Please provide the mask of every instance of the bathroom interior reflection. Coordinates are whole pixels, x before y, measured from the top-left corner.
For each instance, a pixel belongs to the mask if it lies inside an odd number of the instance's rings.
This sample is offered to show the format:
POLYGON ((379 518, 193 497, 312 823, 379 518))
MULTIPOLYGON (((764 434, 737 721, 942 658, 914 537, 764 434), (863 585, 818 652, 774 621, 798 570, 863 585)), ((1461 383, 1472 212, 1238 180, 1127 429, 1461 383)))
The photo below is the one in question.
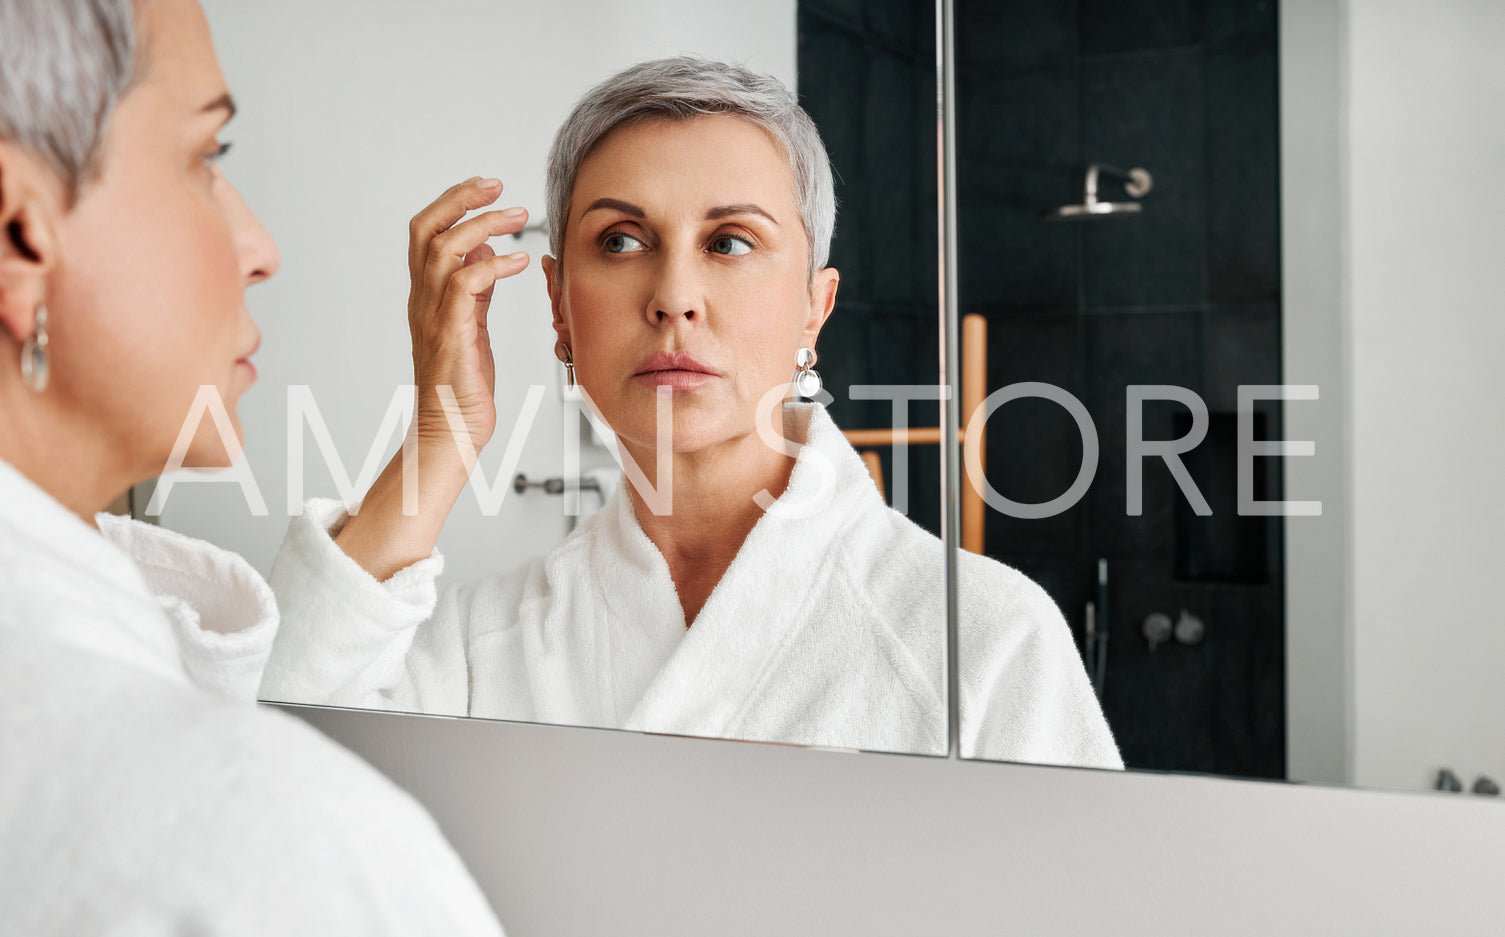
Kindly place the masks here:
MULTIPOLYGON (((1080 404, 1093 428, 1092 446, 1062 400, 1027 394, 997 407, 975 438, 987 488, 1018 506, 1048 504, 1068 492, 1090 462, 1090 485, 1044 516, 990 507, 963 481, 960 543, 1031 576, 1057 604, 1128 768, 1415 790, 1453 787, 1485 793, 1505 772, 1497 702, 1482 660, 1492 658, 1485 605, 1460 580, 1489 561, 1484 517, 1450 506, 1440 521, 1420 515, 1434 497, 1388 435, 1393 412, 1430 441, 1445 490, 1464 490, 1477 442, 1478 400, 1415 387, 1407 410, 1383 394, 1411 345, 1431 342, 1432 377, 1457 374, 1456 390, 1481 384, 1465 350, 1477 332, 1459 307, 1429 308, 1425 336, 1408 331, 1415 320, 1367 295, 1338 329, 1336 302, 1294 311, 1292 250, 1315 251, 1282 200, 1288 187, 1336 201, 1341 190, 1282 160, 1280 5, 1273 0, 956 0, 954 38, 961 399, 1022 384, 1050 385, 1080 404), (1457 573, 1428 600, 1404 592, 1400 573, 1427 553, 1457 573), (1320 384, 1317 399, 1257 399, 1240 414, 1239 387, 1320 384), (1315 440, 1315 457, 1240 456, 1240 441, 1315 440), (1240 502, 1324 501, 1321 517, 1240 512, 1240 502), (1155 453, 1130 461, 1135 436, 1146 446, 1201 437, 1179 455, 1183 478, 1155 453), (1335 466, 1336 483, 1322 488, 1301 472, 1335 466), (1360 558, 1324 547, 1337 530, 1360 558)), ((351 27, 330 10, 313 7, 278 39, 290 52, 274 72, 258 56, 273 27, 236 3, 206 3, 237 95, 253 103, 238 120, 247 139, 278 139, 307 157, 298 173, 249 156, 229 167, 290 261, 253 299, 266 336, 262 386, 243 403, 252 466, 272 513, 249 521, 234 484, 180 486, 161 522, 239 551, 265 572, 286 530, 286 401, 272 387, 307 384, 345 466, 358 467, 409 360, 400 307, 404 224, 437 184, 487 170, 505 176, 511 201, 539 206, 546 143, 573 99, 619 66, 688 49, 764 69, 797 88, 832 157, 839 209, 830 263, 842 272, 837 310, 820 337, 819 362, 837 425, 855 431, 891 427, 891 403, 849 394, 853 384, 935 386, 939 379, 935 4, 924 0, 797 0, 730 23, 679 0, 659 0, 573 36, 584 69, 539 85, 508 121, 464 125, 442 150, 392 136, 393 122, 431 127, 441 116, 409 109, 380 34, 331 49, 318 38, 351 27), (296 260, 332 244, 335 262, 370 274, 338 283, 296 260), (308 218, 307 205, 328 197, 341 223, 308 218), (317 85, 331 104, 312 106, 296 89, 317 85)), ((550 388, 515 468, 528 481, 489 516, 466 494, 441 537, 446 579, 470 582, 550 549, 576 522, 561 510, 561 450, 577 434, 587 489, 616 479, 610 455, 562 395, 542 279, 536 267, 498 287, 498 302, 514 314, 499 360, 498 413, 517 414, 532 384, 550 388)), ((938 535, 942 514, 940 445, 918 438, 897 465, 892 446, 861 444, 890 504, 938 535)), ((1370 125, 1354 119, 1353 186, 1373 185, 1380 140, 1405 130, 1384 123, 1385 92, 1359 58, 1351 83, 1370 125)), ((1390 221, 1360 202, 1342 208, 1361 274, 1387 264, 1373 239, 1390 221)), ((551 71, 545 44, 523 42, 494 79, 517 84, 551 71)), ((338 486, 316 447, 304 444, 308 495, 333 495, 338 486)), ((560 25, 547 11, 518 8, 512 32, 549 37, 560 25)), ((1482 236, 1474 226, 1438 226, 1438 254, 1458 253, 1482 236)), ((394 9, 382 33, 428 35, 424 11, 394 9)), ((498 480, 508 428, 506 416, 481 465, 498 480)), ((938 426, 935 401, 909 404, 910 427, 938 426)), ((1356 34, 1356 49, 1385 48, 1378 18, 1356 34)), ((490 48, 478 34, 457 58, 485 60, 490 48)), ((539 257, 547 242, 535 228, 518 245, 539 257)), ((1356 276, 1333 251, 1332 278, 1356 276)), ((588 489, 579 500, 587 513, 605 500, 588 489)))

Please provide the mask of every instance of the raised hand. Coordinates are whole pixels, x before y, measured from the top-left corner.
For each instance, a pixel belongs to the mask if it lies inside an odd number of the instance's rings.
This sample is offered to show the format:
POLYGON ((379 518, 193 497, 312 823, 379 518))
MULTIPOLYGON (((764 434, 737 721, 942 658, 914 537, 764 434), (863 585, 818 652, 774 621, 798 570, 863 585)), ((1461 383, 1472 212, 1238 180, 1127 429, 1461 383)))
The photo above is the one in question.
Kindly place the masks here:
MULTIPOLYGON (((489 440, 497 423, 494 403, 495 369, 488 329, 488 315, 496 281, 520 273, 530 260, 524 252, 496 256, 487 239, 523 229, 529 215, 522 207, 486 212, 461 221, 468 212, 494 203, 503 190, 500 180, 476 178, 451 187, 413 218, 410 224, 409 264, 411 283, 408 308, 418 397, 414 424, 422 447, 442 451, 446 443, 457 457, 479 451, 489 440), (440 387, 450 387, 460 420, 446 415, 440 387), (463 424, 465 437, 456 439, 457 422, 463 424)), ((424 453, 426 461, 437 452, 424 453)))
POLYGON ((336 536, 336 543, 361 566, 380 580, 429 555, 470 473, 475 454, 488 442, 495 428, 495 369, 488 329, 488 317, 495 281, 522 272, 530 258, 523 252, 497 256, 486 240, 522 230, 529 215, 521 208, 485 212, 467 219, 467 213, 494 203, 503 189, 499 180, 475 178, 452 187, 410 221, 409 265, 411 280, 409 310, 417 400, 412 436, 373 485, 361 505, 336 536), (405 467, 405 452, 415 443, 414 460, 405 467), (406 496, 410 485, 416 498, 406 496))

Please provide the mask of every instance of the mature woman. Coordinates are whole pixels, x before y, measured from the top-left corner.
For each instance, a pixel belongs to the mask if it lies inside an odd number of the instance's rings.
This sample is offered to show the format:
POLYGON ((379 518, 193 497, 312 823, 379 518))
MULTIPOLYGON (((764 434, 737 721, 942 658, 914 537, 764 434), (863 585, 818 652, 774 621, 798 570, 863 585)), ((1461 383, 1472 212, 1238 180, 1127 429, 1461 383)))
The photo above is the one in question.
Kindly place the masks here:
MULTIPOLYGON (((473 181, 454 187, 413 220, 410 317, 420 397, 408 467, 417 471, 417 512, 403 512, 404 457, 395 458, 354 515, 318 501, 292 527, 271 577, 286 619, 262 690, 267 697, 878 750, 938 752, 946 747, 940 542, 884 505, 859 458, 819 405, 783 403, 792 373, 813 365, 817 337, 835 302, 839 274, 825 266, 836 214, 828 159, 813 123, 780 82, 733 66, 680 57, 632 67, 589 91, 564 123, 551 151, 547 183, 551 256, 544 259, 561 361, 640 472, 554 551, 512 573, 438 593, 437 533, 466 481, 469 454, 489 440, 495 421, 487 313, 491 284, 525 264, 525 256, 494 257, 484 241, 521 221, 502 212, 461 218, 497 198, 499 182, 473 181)), ((1122 764, 1057 608, 1035 584, 1001 564, 970 556, 963 571, 963 752, 987 757, 1112 767, 1122 764)))
POLYGON ((500 933, 486 904, 427 816, 382 777, 300 723, 252 704, 278 620, 269 588, 240 558, 154 527, 98 513, 131 484, 159 473, 181 437, 190 465, 222 467, 238 456, 210 422, 179 435, 201 387, 229 419, 256 375, 249 361, 260 339, 244 303, 244 290, 276 272, 278 251, 217 166, 221 130, 234 111, 201 11, 192 0, 0 0, 0 763, 0 931, 19 934, 154 933, 383 934, 500 933))

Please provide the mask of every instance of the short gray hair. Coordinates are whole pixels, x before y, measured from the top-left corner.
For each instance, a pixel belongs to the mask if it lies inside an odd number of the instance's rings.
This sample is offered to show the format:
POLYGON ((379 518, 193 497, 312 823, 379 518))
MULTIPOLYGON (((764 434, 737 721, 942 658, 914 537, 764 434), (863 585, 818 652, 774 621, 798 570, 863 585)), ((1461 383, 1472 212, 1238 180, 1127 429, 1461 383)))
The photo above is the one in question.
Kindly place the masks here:
POLYGON ((132 0, 0 0, 0 139, 20 145, 40 157, 62 177, 71 200, 96 167, 109 115, 130 85, 136 64, 134 9, 132 0))
POLYGON ((547 215, 551 252, 561 258, 572 191, 584 161, 605 136, 623 126, 655 118, 685 120, 704 115, 730 115, 742 118, 766 131, 784 151, 793 172, 797 201, 810 248, 810 274, 826 265, 835 225, 836 206, 830 161, 815 124, 798 103, 796 95, 775 78, 734 65, 692 56, 681 56, 637 64, 596 85, 578 102, 556 135, 548 159, 546 186, 547 215))

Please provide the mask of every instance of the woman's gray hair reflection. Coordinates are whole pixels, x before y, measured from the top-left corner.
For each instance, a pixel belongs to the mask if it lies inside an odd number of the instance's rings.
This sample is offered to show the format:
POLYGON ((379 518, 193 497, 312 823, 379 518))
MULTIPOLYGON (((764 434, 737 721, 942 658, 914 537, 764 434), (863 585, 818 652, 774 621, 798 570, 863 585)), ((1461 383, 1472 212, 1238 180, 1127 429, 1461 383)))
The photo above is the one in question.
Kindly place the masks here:
POLYGON ((777 79, 736 66, 685 56, 644 63, 611 79, 581 101, 558 132, 549 153, 546 181, 547 218, 551 249, 555 258, 561 258, 570 197, 583 162, 600 140, 621 126, 657 117, 683 120, 706 114, 736 115, 768 133, 785 153, 794 176, 799 213, 809 241, 811 274, 826 265, 837 213, 831 166, 817 128, 791 92, 777 79))
MULTIPOLYGON (((297 720, 253 705, 278 619, 270 588, 242 558, 166 530, 102 512, 123 490, 162 471, 192 402, 206 387, 229 416, 255 378, 249 360, 260 338, 245 306, 245 289, 276 273, 277 248, 218 167, 221 131, 234 110, 203 13, 193 0, 0 0, 0 767, 0 930, 15 934, 242 932, 312 934, 500 934, 490 908, 425 813, 380 775, 297 720)), ((187 440, 188 465, 226 466, 240 446, 211 430, 187 440)))
MULTIPOLYGON (((467 181, 449 189, 412 221, 410 305, 418 402, 408 458, 417 471, 418 512, 403 512, 404 458, 396 456, 354 514, 318 499, 291 526, 270 578, 285 618, 262 689, 268 698, 870 750, 941 753, 947 748, 943 552, 940 541, 884 504, 862 461, 820 404, 784 400, 797 362, 809 360, 835 303, 839 274, 823 264, 835 212, 828 159, 812 124, 778 81, 737 67, 690 57, 636 65, 596 86, 577 104, 555 140, 549 171, 552 256, 543 258, 560 360, 566 364, 644 483, 620 485, 608 502, 547 555, 472 585, 439 588, 438 533, 467 481, 467 452, 487 443, 496 424, 490 334, 504 314, 489 308, 495 279, 521 270, 525 256, 494 257, 485 240, 526 223, 518 211, 465 215, 498 199, 499 180, 467 181), (446 418, 441 388, 452 394, 461 421, 446 418), (648 481, 672 480, 672 498, 648 481), (660 402, 673 405, 661 426, 660 402)), ((1059 609, 1029 578, 992 560, 966 554, 962 573, 962 751, 965 756, 1116 768, 1122 763, 1059 609)))

